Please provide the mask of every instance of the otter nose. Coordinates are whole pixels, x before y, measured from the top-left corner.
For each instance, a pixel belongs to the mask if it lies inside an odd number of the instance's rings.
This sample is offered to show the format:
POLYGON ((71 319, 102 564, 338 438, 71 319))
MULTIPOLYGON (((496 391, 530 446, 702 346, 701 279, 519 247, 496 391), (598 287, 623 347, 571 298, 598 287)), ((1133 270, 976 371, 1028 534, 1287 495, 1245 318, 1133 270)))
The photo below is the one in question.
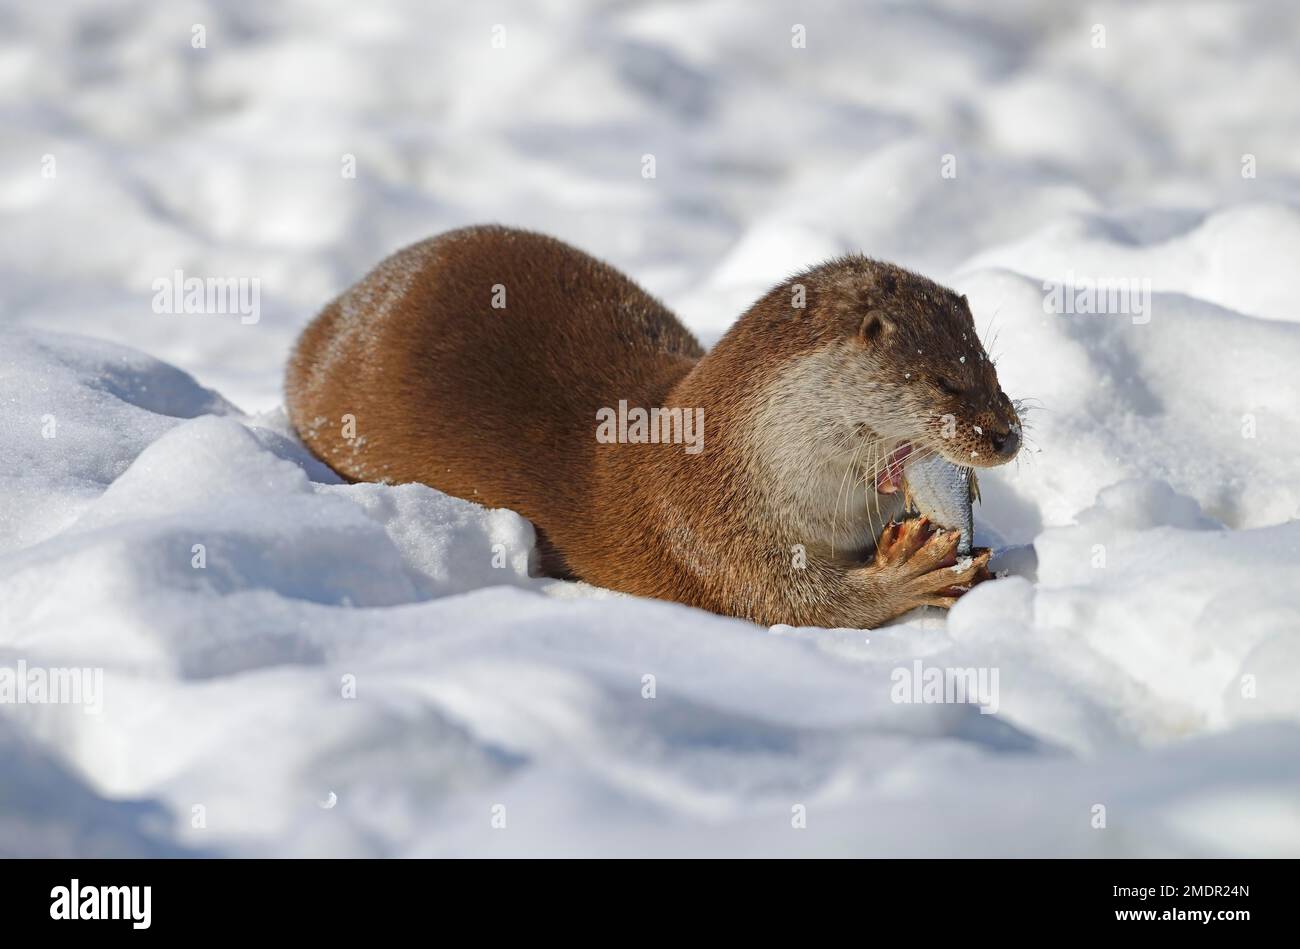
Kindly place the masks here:
POLYGON ((1016 454, 1020 446, 1020 436, 1017 432, 1009 428, 1001 432, 994 432, 991 439, 992 445, 999 457, 1010 458, 1016 454))

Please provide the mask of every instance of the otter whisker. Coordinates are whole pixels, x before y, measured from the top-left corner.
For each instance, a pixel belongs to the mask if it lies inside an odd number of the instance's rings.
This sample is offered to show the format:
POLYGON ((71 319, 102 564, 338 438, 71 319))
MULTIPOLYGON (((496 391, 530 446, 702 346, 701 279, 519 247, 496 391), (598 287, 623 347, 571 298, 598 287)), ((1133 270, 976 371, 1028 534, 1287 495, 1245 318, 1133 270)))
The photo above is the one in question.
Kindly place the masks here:
MULTIPOLYGON (((831 556, 834 558, 836 534, 838 526, 839 504, 840 495, 844 492, 849 474, 854 470, 858 455, 866 444, 865 442, 858 446, 845 470, 835 497, 832 513, 831 536, 831 556)), ((846 519, 848 514, 848 503, 846 499, 846 519)))
POLYGON ((869 472, 864 471, 864 502, 866 506, 868 521, 868 528, 872 535, 873 540, 878 538, 883 526, 878 526, 878 520, 876 515, 879 511, 879 497, 871 497, 880 476, 881 460, 883 445, 878 440, 873 447, 872 464, 869 472))

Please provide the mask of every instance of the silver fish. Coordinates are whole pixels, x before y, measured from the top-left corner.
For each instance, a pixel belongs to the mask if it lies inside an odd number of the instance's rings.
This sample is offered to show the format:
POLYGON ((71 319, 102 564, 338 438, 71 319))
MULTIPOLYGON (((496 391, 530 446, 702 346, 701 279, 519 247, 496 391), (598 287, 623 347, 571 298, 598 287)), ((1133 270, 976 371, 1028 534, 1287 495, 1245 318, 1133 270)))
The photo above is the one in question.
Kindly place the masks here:
POLYGON ((972 469, 952 464, 935 453, 913 454, 903 464, 903 481, 905 504, 941 528, 961 531, 957 552, 964 556, 971 552, 973 533, 973 501, 979 498, 978 486, 972 469))

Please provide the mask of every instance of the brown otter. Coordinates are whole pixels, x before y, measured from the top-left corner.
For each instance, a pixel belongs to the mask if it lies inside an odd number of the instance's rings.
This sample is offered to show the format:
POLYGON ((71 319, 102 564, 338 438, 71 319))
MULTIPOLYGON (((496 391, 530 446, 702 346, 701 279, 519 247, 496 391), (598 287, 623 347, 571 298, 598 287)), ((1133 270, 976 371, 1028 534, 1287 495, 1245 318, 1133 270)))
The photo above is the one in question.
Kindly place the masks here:
POLYGON ((978 467, 1003 463, 1019 450, 1019 419, 979 341, 965 298, 901 268, 854 255, 832 260, 775 286, 742 315, 708 355, 669 310, 617 270, 553 238, 495 225, 451 231, 395 253, 324 309, 303 333, 288 364, 287 411, 306 445, 334 469, 353 480, 424 483, 479 504, 511 508, 535 523, 544 570, 634 594, 673 600, 766 624, 871 627, 920 605, 948 606, 971 584, 987 576, 988 550, 957 563, 957 531, 935 531, 921 519, 891 524, 900 515, 899 462, 910 451, 935 451, 956 464, 978 467))

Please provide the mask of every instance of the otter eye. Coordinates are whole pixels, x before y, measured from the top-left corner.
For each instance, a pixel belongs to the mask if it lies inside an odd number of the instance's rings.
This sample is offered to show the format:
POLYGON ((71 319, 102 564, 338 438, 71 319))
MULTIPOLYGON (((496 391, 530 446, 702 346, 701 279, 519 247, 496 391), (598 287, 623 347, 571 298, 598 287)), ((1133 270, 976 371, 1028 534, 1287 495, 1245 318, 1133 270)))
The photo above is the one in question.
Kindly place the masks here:
POLYGON ((944 377, 937 377, 935 381, 938 388, 947 395, 953 396, 957 396, 961 395, 961 388, 955 383, 944 377))

